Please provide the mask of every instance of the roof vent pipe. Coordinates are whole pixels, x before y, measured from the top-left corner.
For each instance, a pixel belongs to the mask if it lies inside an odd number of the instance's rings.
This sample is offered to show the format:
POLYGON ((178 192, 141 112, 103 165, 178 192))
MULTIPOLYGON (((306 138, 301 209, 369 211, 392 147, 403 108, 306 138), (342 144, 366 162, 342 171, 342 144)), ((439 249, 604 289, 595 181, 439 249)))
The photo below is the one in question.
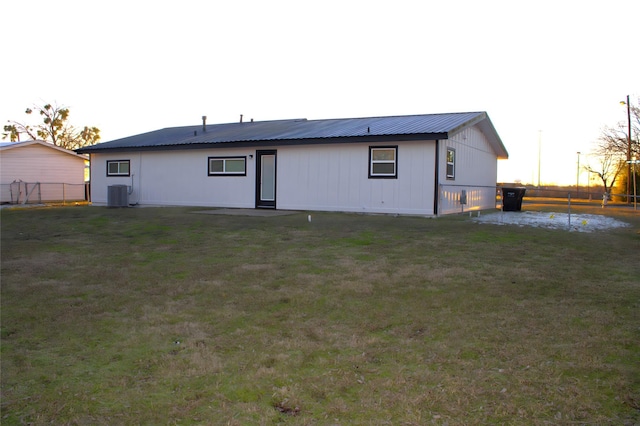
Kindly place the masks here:
POLYGON ((243 123, 243 114, 240 114, 240 123, 243 123))
POLYGON ((206 132, 206 122, 207 116, 202 116, 203 128, 203 132, 206 132))

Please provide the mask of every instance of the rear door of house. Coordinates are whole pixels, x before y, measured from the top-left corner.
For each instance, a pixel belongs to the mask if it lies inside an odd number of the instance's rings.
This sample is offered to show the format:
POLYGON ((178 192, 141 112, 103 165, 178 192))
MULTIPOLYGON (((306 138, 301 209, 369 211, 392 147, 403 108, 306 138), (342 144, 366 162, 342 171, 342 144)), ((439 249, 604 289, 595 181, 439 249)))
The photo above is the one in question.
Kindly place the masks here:
POLYGON ((276 150, 257 150, 256 155, 256 208, 267 208, 276 209, 276 164, 276 150))

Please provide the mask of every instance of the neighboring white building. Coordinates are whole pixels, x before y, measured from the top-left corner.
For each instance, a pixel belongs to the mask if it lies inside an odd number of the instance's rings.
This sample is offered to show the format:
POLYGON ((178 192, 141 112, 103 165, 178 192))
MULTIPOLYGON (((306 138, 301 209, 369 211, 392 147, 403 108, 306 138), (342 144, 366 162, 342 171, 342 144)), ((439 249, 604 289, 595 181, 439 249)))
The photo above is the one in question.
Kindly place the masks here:
POLYGON ((126 204, 203 206, 216 207, 405 214, 428 216, 496 207, 497 159, 507 159, 508 154, 487 114, 483 112, 462 113, 324 120, 287 120, 206 125, 205 116, 202 125, 163 129, 78 149, 78 153, 91 154, 91 198, 94 205, 114 205, 115 194, 126 188, 126 204))
POLYGON ((76 201, 85 199, 85 169, 88 157, 53 145, 44 141, 26 141, 22 142, 10 142, 0 143, 0 169, 1 203, 17 202, 22 203, 29 195, 29 202, 45 201, 76 201))

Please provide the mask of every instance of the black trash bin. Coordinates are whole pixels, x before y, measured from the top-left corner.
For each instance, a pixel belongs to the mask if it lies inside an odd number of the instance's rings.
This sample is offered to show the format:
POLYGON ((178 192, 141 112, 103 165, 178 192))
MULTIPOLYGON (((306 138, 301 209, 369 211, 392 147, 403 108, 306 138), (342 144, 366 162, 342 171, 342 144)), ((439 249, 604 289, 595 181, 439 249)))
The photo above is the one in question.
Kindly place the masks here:
POLYGON ((502 187, 502 211, 521 211, 522 205, 522 201, 524 197, 526 188, 522 187, 502 187))

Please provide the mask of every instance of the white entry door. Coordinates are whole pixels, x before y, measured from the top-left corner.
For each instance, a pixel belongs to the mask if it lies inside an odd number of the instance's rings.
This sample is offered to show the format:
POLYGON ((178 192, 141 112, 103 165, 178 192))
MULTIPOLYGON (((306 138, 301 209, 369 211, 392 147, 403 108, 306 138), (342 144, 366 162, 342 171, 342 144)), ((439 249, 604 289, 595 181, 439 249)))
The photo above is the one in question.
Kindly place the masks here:
POLYGON ((256 151, 256 208, 276 208, 276 151, 274 150, 256 151))

